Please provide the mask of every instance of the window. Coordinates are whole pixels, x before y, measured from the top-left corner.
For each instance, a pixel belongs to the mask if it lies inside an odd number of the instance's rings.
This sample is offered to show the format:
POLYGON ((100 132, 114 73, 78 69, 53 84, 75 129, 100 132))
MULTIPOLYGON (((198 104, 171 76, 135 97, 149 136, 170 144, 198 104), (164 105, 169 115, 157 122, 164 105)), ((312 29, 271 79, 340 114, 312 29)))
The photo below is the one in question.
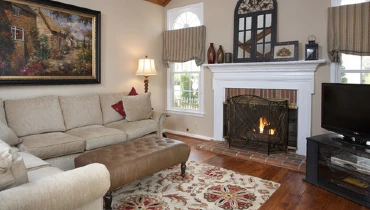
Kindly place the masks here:
MULTIPOLYGON (((204 116, 203 107, 203 74, 200 66, 196 66, 195 61, 193 60, 183 63, 171 63, 167 73, 167 110, 173 113, 200 116, 204 116)), ((175 30, 190 27, 194 27, 203 25, 203 3, 200 3, 173 9, 167 11, 167 30, 175 30)))
POLYGON ((21 9, 19 7, 12 5, 12 8, 13 16, 18 17, 20 17, 20 11, 21 9))
POLYGON ((11 28, 11 32, 14 40, 24 41, 24 29, 22 28, 17 28, 16 26, 12 26, 11 28))
MULTIPOLYGON (((342 83, 368 84, 370 84, 370 56, 361 56, 346 54, 341 54, 341 64, 331 64, 331 82, 342 83)), ((336 6, 352 4, 367 2, 370 2, 370 0, 332 0, 332 6, 336 6)))

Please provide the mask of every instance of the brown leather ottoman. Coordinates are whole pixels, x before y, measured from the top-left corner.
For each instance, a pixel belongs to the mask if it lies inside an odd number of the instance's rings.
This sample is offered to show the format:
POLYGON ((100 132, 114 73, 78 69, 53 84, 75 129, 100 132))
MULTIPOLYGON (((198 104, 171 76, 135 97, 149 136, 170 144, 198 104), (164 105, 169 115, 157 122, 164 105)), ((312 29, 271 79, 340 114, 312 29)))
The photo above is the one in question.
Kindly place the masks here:
POLYGON ((186 162, 188 159, 190 152, 190 147, 186 144, 180 141, 166 138, 144 138, 130 141, 94 150, 83 154, 75 158, 75 167, 79 167, 94 163, 100 163, 106 166, 110 173, 111 186, 107 194, 104 199, 105 201, 106 209, 111 209, 112 196, 111 192, 116 189, 121 187, 135 180, 148 176, 172 166, 181 163, 181 175, 185 177, 186 162))

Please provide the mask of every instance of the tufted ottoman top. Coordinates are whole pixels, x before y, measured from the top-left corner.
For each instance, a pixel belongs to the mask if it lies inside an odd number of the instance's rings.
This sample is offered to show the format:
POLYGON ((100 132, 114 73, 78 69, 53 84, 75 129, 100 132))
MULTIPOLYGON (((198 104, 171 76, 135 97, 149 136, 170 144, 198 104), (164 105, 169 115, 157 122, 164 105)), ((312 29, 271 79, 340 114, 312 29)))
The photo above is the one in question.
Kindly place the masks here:
POLYGON ((83 154, 75 158, 75 166, 79 167, 93 163, 101 163, 105 165, 110 172, 111 184, 110 190, 116 189, 135 180, 148 176, 172 166, 176 164, 187 162, 190 152, 190 147, 182 142, 177 140, 165 138, 144 138, 130 141, 94 150, 83 154))

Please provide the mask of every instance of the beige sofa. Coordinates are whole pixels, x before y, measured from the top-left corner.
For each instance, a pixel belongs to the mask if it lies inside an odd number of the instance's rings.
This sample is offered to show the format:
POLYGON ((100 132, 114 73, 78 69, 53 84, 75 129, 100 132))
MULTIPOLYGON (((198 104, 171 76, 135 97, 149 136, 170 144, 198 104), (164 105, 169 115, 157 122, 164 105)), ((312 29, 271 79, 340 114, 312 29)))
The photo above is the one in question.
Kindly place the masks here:
POLYGON ((0 210, 5 209, 102 209, 102 197, 110 187, 109 173, 104 165, 94 164, 80 168, 74 169, 74 158, 83 153, 95 149, 144 137, 157 137, 162 136, 162 131, 165 120, 165 114, 153 114, 150 99, 150 92, 136 96, 129 96, 125 93, 76 96, 47 96, 25 99, 0 101, 0 138, 5 142, 0 142, 0 190, 0 210), (116 112, 111 106, 122 99, 126 113, 126 119, 116 112), (12 171, 13 181, 3 183, 3 189, 1 185, 4 177, 9 176, 9 171, 12 171), (22 162, 12 169, 14 164, 9 164, 9 159, 13 163, 22 162), (23 174, 18 182, 17 174, 23 174))

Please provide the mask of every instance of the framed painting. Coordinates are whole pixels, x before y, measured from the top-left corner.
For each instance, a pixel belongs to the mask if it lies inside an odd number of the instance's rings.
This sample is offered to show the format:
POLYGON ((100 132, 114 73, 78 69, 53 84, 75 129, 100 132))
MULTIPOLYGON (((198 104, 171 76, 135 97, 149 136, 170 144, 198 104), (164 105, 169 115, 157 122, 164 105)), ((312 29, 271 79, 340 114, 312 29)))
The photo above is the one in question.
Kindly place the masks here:
POLYGON ((101 13, 98 11, 53 1, 45 0, 0 0, 0 85, 53 85, 76 84, 93 84, 100 83, 100 20, 101 13))
POLYGON ((298 41, 291 41, 289 42, 279 42, 274 45, 273 50, 273 54, 272 61, 297 61, 298 59, 298 41))

